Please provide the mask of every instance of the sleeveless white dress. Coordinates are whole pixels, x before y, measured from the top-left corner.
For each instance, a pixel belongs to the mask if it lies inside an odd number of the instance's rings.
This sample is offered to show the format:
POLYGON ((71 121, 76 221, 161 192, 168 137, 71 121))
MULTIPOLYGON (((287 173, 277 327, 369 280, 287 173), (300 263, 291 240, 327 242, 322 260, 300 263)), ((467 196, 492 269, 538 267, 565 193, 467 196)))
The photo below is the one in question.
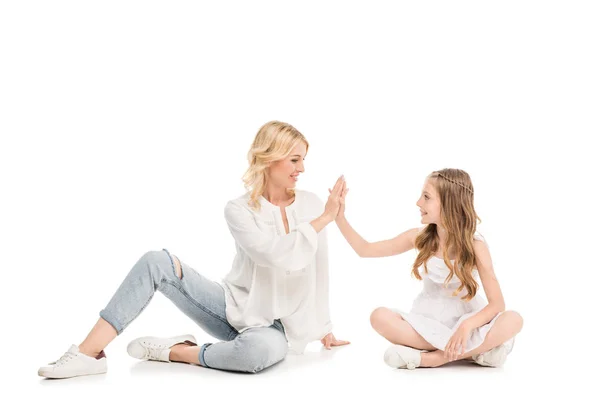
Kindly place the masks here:
MULTIPOLYGON (((455 275, 446 286, 445 283, 449 270, 442 259, 434 256, 426 262, 428 271, 427 274, 422 266, 418 269, 423 281, 423 290, 414 301, 412 310, 408 313, 395 309, 391 309, 399 314, 430 344, 440 350, 444 350, 449 340, 462 322, 478 312, 488 304, 478 292, 470 301, 460 300, 466 293, 465 289, 455 296, 451 295, 461 285, 459 280, 455 275)), ((467 342, 466 353, 480 346, 497 319, 503 313, 499 313, 488 323, 473 330, 471 335, 467 342)), ((477 270, 473 270, 474 277, 479 284, 479 289, 482 288, 477 270)), ((474 239, 484 241, 482 236, 476 235, 474 239)))

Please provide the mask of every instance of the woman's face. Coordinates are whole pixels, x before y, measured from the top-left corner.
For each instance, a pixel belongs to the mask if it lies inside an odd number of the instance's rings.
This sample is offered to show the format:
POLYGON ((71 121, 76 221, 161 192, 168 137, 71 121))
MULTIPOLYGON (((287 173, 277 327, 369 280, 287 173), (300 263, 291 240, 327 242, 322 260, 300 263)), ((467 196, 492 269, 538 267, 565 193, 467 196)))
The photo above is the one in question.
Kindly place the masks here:
POLYGON ((305 144, 302 142, 295 146, 289 156, 283 159, 272 162, 268 168, 268 179, 270 183, 277 187, 286 189, 295 187, 300 173, 304 171, 304 159, 306 155, 307 149, 305 144))

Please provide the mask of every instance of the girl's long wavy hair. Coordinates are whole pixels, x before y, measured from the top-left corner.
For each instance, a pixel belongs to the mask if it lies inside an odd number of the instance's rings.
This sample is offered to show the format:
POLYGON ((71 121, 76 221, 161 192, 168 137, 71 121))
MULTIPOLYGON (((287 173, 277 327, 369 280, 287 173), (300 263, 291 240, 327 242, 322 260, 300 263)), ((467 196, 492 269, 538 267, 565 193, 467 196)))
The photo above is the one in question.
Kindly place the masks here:
MULTIPOLYGON (((269 121, 261 127, 256 135, 248 154, 249 166, 242 179, 245 187, 250 193, 250 198, 248 203, 254 210, 260 210, 260 203, 259 198, 266 188, 267 182, 267 169, 270 162, 281 160, 289 155, 294 148, 300 143, 305 143, 308 152, 309 144, 305 137, 295 128, 291 125, 280 121, 269 121)), ((294 189, 288 189, 289 194, 294 195, 294 189)))
MULTIPOLYGON (((468 301, 475 296, 478 286, 472 272, 476 267, 476 260, 473 241, 478 221, 481 221, 475 211, 474 204, 474 192, 472 183, 468 173, 459 169, 443 169, 432 173, 428 176, 440 197, 441 209, 441 227, 447 231, 446 246, 442 249, 444 262, 450 271, 445 283, 448 284, 455 274, 462 283, 452 295, 457 296, 465 287, 467 294, 460 299, 468 301), (453 264, 449 257, 451 252, 454 256, 453 264)), ((430 224, 422 230, 415 240, 415 247, 418 253, 411 272, 417 279, 422 280, 418 270, 422 264, 427 273, 427 267, 426 263, 438 250, 440 243, 436 224, 430 224)))

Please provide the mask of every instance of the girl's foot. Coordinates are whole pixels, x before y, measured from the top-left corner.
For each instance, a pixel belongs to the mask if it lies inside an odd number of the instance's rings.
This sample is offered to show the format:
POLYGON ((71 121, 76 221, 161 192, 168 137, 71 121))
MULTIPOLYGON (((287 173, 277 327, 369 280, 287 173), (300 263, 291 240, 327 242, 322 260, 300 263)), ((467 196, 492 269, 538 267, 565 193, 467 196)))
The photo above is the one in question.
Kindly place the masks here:
POLYGON ((183 335, 169 338, 149 337, 143 337, 133 340, 127 347, 127 353, 131 356, 137 359, 170 362, 169 356, 173 345, 185 343, 196 347, 197 342, 193 335, 183 335))
POLYGON ((384 354, 384 360, 389 367, 398 368, 402 368, 411 370, 420 366, 421 362, 421 354, 422 350, 418 350, 413 348, 400 345, 391 345, 384 354))
POLYGON ((48 378, 67 378, 79 376, 99 374, 106 373, 107 367, 106 357, 103 350, 97 357, 91 357, 80 352, 76 345, 72 345, 68 351, 58 360, 40 368, 37 375, 48 378))

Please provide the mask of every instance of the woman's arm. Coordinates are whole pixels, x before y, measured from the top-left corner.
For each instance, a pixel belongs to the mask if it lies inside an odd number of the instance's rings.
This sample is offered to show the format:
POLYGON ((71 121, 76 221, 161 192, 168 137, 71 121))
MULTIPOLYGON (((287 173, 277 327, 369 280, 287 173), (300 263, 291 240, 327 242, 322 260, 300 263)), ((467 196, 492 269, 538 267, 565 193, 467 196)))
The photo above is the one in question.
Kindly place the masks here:
POLYGON ((330 313, 329 282, 329 256, 327 230, 327 228, 319 234, 318 243, 318 249, 316 255, 315 286, 315 307, 317 323, 323 327, 323 335, 330 333, 332 328, 330 313))
POLYGON ((327 224, 333 221, 339 210, 343 180, 341 176, 336 183, 329 197, 322 215, 309 223, 298 224, 296 231, 280 236, 273 236, 260 231, 249 209, 231 200, 225 208, 225 217, 230 231, 236 242, 248 255, 253 261, 262 266, 290 270, 299 270, 308 265, 316 253, 318 246, 318 232, 324 229, 327 224))
POLYGON ((316 270, 315 309, 317 326, 321 333, 321 342, 326 349, 330 349, 334 347, 350 344, 350 341, 341 340, 337 339, 332 332, 332 324, 330 314, 329 287, 329 265, 328 244, 327 233, 325 229, 319 236, 319 244, 316 257, 316 270))
POLYGON ((306 266, 315 255, 317 248, 317 232, 310 223, 299 224, 296 231, 282 236, 273 236, 260 231, 250 211, 243 206, 230 201, 225 208, 225 217, 230 231, 235 241, 253 261, 262 266, 290 270, 297 270, 306 266))

